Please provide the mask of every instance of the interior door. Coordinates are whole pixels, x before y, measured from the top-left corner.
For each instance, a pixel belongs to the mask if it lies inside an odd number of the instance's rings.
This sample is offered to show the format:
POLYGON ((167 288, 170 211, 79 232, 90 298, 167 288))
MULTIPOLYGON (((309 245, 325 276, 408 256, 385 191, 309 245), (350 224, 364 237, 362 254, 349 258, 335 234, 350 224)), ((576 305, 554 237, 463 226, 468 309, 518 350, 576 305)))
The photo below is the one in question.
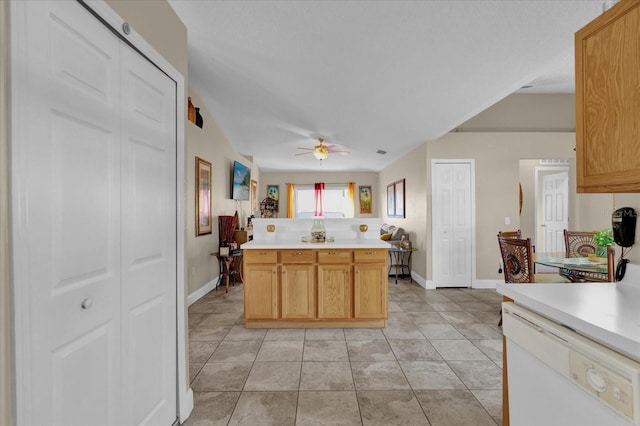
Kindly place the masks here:
POLYGON ((432 247, 433 257, 433 280, 436 287, 470 287, 472 283, 472 236, 473 232, 472 213, 473 209, 472 200, 472 168, 470 162, 441 162, 433 161, 432 166, 432 210, 433 242, 432 247))
POLYGON ((121 65, 122 221, 122 248, 123 372, 125 415, 124 424, 171 424, 176 414, 176 193, 176 84, 160 70, 125 44, 121 44, 121 65))
POLYGON ((569 187, 568 183, 569 177, 568 171, 542 175, 542 191, 541 195, 542 205, 542 219, 541 224, 542 246, 538 251, 547 253, 558 252, 564 252, 565 248, 563 230, 568 228, 568 197, 569 187))
POLYGON ((171 424, 176 417, 175 214, 175 149, 169 139, 175 140, 175 129, 166 118, 175 113, 175 87, 158 81, 158 73, 152 73, 132 51, 77 2, 12 2, 12 23, 16 24, 13 61, 12 177, 15 287, 23 309, 15 313, 27 335, 17 338, 17 422, 23 424, 95 425, 108 424, 171 424))

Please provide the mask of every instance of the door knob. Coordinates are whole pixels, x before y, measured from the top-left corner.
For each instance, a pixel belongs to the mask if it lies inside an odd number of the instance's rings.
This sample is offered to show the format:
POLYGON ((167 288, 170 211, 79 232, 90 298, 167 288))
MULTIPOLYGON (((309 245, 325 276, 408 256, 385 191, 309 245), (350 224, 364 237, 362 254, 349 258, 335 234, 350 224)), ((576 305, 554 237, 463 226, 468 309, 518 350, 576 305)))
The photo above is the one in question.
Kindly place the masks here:
POLYGON ((89 309, 92 307, 93 303, 92 299, 91 298, 87 298, 82 301, 81 304, 82 309, 89 309))

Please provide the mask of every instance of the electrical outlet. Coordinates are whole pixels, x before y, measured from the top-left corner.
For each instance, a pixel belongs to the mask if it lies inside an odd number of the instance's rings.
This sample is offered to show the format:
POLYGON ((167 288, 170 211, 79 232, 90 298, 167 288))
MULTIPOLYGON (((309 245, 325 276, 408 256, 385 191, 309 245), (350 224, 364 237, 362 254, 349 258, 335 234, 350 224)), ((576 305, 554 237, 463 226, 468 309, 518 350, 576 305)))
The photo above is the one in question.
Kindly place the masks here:
POLYGON ((511 221, 510 223, 510 217, 505 217, 505 225, 510 225, 511 221))

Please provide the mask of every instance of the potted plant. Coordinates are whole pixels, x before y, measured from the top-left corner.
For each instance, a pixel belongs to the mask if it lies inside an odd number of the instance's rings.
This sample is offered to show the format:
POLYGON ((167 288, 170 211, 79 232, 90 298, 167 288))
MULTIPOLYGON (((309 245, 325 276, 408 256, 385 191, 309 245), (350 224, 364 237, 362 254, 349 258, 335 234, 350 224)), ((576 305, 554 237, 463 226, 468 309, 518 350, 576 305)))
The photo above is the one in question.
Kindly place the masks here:
POLYGON ((614 245, 614 240, 611 228, 607 228, 597 232, 593 237, 593 239, 596 245, 596 256, 604 258, 608 257, 607 256, 607 246, 614 245))

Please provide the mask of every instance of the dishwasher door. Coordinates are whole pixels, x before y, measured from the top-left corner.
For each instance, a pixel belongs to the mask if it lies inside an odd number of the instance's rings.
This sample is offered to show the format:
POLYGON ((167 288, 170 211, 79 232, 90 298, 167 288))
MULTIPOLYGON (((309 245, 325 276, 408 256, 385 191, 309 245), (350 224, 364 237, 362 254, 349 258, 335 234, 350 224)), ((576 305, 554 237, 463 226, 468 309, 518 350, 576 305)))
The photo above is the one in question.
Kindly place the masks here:
POLYGON ((574 332, 511 302, 504 302, 503 307, 503 332, 506 338, 510 424, 514 426, 595 426, 640 425, 640 364, 574 332))

